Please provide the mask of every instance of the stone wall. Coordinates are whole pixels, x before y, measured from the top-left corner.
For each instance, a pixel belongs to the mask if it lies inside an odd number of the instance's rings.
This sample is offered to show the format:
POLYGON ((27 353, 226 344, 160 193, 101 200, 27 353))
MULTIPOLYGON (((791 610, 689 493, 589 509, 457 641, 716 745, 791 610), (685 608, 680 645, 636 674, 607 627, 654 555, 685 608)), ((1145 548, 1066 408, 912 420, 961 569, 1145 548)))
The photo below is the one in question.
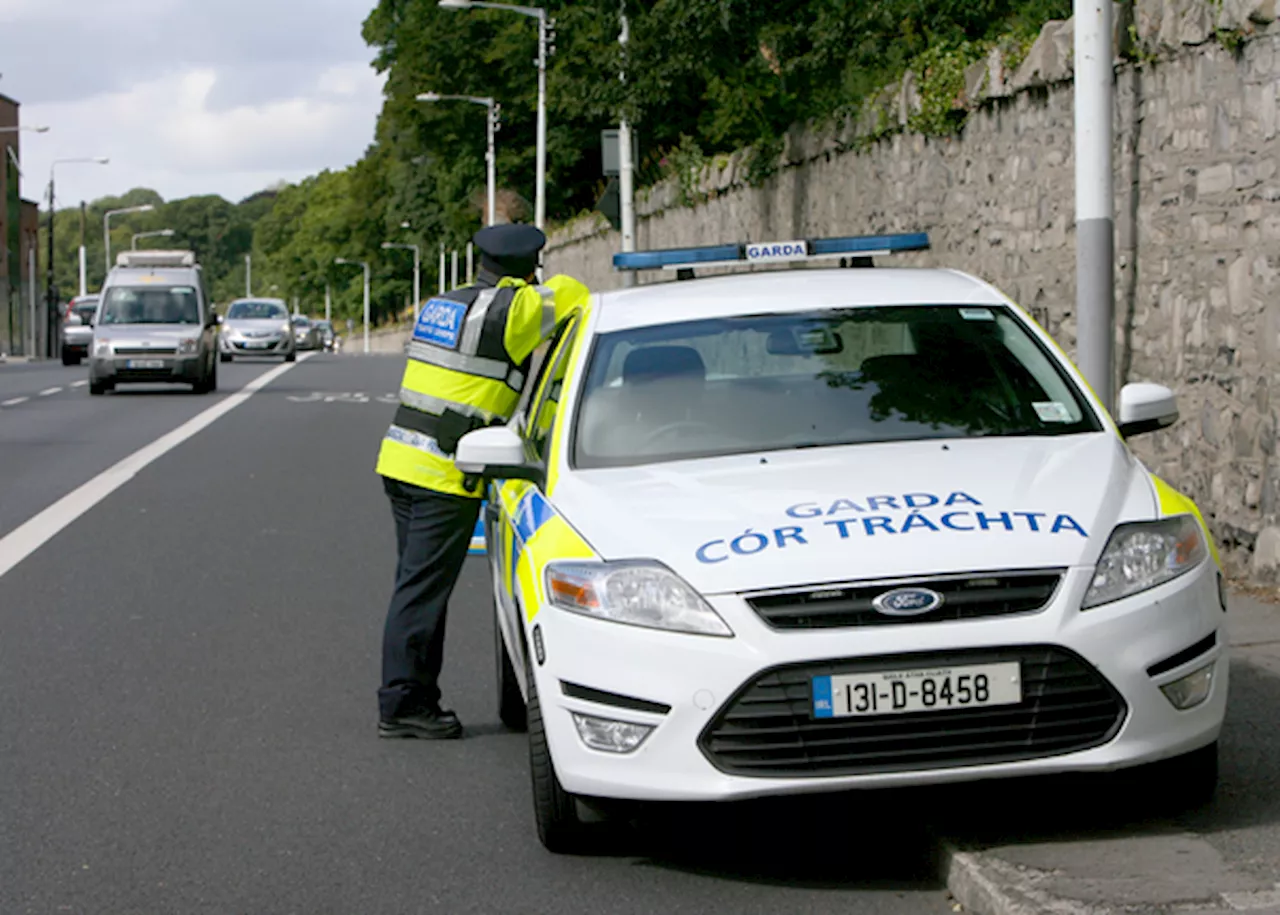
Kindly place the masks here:
MULTIPOLYGON (((1280 85, 1280 26, 1273 25, 1275 0, 1141 0, 1117 19, 1117 75, 1115 129, 1117 375, 1120 383, 1152 379, 1176 388, 1183 418, 1173 429, 1135 440, 1135 448, 1151 468, 1199 501, 1235 574, 1273 575, 1280 564, 1280 469, 1275 452, 1280 386, 1280 177, 1277 173, 1277 90, 1280 85)), ((878 115, 834 128, 794 132, 777 174, 761 187, 750 187, 741 179, 742 155, 712 164, 699 178, 700 203, 685 207, 676 181, 657 186, 637 203, 639 248, 927 229, 934 248, 903 262, 958 267, 991 281, 1033 312, 1070 352, 1075 344, 1073 89, 1070 81, 1071 27, 1069 23, 1050 23, 1017 71, 1006 72, 997 56, 970 69, 965 105, 973 110, 959 136, 931 139, 902 130, 872 133, 887 111, 902 126, 919 101, 911 77, 885 91, 878 115)), ((562 229, 549 243, 549 268, 579 275, 600 290, 622 285, 609 265, 620 240, 601 220, 585 219, 562 229)))

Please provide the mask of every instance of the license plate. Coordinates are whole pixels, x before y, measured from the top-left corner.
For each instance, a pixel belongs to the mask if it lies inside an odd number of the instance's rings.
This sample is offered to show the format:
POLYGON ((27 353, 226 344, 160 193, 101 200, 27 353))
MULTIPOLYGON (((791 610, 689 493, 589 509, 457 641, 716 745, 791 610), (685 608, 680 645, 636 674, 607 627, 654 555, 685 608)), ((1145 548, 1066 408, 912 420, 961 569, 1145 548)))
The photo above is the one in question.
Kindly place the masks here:
POLYGON ((165 368, 165 361, 157 359, 148 360, 146 359, 131 359, 126 361, 126 367, 130 369, 161 369, 165 368))
POLYGON ((1022 699, 1019 661, 953 667, 925 668, 857 674, 813 677, 812 683, 813 713, 815 718, 832 718, 924 712, 988 706, 1018 704, 1022 699))
POLYGON ((246 343, 244 347, 248 348, 261 349, 267 348, 270 344, 264 341, 252 341, 246 343))

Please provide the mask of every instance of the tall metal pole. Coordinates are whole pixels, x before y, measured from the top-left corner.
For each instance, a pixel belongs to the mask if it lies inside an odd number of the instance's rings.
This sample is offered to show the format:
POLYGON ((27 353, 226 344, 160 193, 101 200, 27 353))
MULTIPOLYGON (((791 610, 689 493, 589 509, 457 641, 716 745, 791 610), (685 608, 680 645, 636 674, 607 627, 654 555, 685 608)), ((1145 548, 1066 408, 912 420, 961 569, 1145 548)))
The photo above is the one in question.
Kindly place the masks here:
POLYGON ((37 267, 37 254, 38 244, 32 244, 28 249, 28 274, 30 278, 28 288, 29 310, 28 333, 31 341, 26 348, 26 354, 31 357, 35 357, 37 336, 36 331, 37 293, 38 280, 37 267))
POLYGON ((438 282, 438 293, 443 294, 446 290, 446 255, 444 242, 440 244, 439 259, 438 282))
MULTIPOLYGON (((634 171, 632 134, 629 122, 624 114, 620 121, 619 136, 619 166, 621 245, 623 252, 635 252, 634 171)), ((624 69, 620 75, 621 82, 626 83, 626 51, 629 40, 629 23, 625 8, 625 0, 622 0, 620 13, 621 27, 619 42, 623 50, 624 69)), ((623 286, 632 286, 636 284, 636 271, 623 271, 623 286)))
POLYGON ((496 102, 490 99, 488 107, 487 128, 487 193, 488 215, 487 225, 492 226, 496 221, 496 168, 495 135, 498 115, 496 102))
POLYGON ((454 289, 458 288, 458 252, 455 248, 451 253, 451 279, 450 288, 454 289))
POLYGON ((466 251, 466 282, 468 285, 474 282, 474 247, 473 243, 468 241, 466 251))
POLYGON ((110 211, 104 213, 103 222, 104 250, 104 257, 106 274, 104 276, 104 285, 105 283, 105 277, 110 271, 111 266, 110 261, 110 244, 109 227, 110 211))
POLYGON ((331 320, 331 302, 330 285, 328 281, 325 282, 325 319, 327 322, 331 320))
POLYGON ((1112 178, 1112 121, 1114 75, 1112 51, 1112 5, 1110 0, 1074 0, 1075 120, 1077 285, 1077 313, 1079 317, 1077 356, 1079 368, 1106 409, 1113 410, 1114 292, 1114 202, 1112 178))
POLYGON ((368 262, 362 263, 364 274, 363 305, 363 335, 364 339, 363 343, 365 355, 370 352, 370 332, 369 328, 370 316, 370 267, 368 262))
POLYGON ((86 203, 82 200, 80 210, 80 243, 78 255, 79 261, 79 296, 86 296, 87 290, 86 221, 86 203))
POLYGON ((245 255, 246 273, 246 297, 250 297, 252 295, 251 288, 251 253, 245 255))
POLYGON ((48 251, 47 276, 46 324, 46 337, 45 356, 51 356, 53 344, 52 335, 49 329, 53 323, 57 306, 56 299, 57 295, 54 274, 54 234, 55 212, 55 193, 54 168, 51 166, 49 186, 48 251))
POLYGON ((420 280, 420 246, 416 244, 412 246, 414 257, 413 290, 414 302, 414 318, 416 323, 420 311, 421 303, 420 280))
POLYGON ((549 31, 546 10, 538 9, 539 38, 538 57, 538 91, 536 137, 535 226, 540 229, 545 228, 546 161, 547 129, 546 106, 546 74, 549 31))

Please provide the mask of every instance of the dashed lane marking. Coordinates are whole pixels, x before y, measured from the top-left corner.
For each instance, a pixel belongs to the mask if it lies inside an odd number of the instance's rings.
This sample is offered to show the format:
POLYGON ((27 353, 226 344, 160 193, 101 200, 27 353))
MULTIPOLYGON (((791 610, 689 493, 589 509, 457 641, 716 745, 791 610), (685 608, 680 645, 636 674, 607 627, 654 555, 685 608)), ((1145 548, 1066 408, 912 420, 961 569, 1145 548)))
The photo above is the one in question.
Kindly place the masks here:
POLYGON ((54 387, 52 388, 46 389, 40 392, 38 396, 44 397, 52 395, 60 392, 64 389, 61 387, 54 387))
POLYGON ((30 397, 23 396, 10 399, 0 403, 0 406, 6 407, 13 406, 26 402, 30 397))

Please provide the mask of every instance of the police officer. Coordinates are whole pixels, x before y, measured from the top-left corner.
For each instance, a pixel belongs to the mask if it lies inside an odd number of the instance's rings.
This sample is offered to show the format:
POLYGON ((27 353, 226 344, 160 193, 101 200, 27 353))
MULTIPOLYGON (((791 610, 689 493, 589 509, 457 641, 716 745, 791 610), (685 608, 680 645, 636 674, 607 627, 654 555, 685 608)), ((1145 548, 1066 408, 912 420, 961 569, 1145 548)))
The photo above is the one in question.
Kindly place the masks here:
POLYGON ((411 338, 398 409, 381 446, 377 466, 393 508, 398 550, 396 579, 384 629, 379 731, 381 737, 458 738, 463 729, 455 713, 441 707, 438 680, 442 666, 448 600, 467 554, 483 494, 477 481, 462 475, 452 460, 459 439, 473 429, 506 422, 515 408, 529 372, 531 356, 564 316, 587 302, 588 289, 568 276, 555 276, 541 286, 531 285, 546 235, 530 225, 503 225, 484 228, 472 238, 481 256, 476 283, 429 299, 422 307, 411 338))

